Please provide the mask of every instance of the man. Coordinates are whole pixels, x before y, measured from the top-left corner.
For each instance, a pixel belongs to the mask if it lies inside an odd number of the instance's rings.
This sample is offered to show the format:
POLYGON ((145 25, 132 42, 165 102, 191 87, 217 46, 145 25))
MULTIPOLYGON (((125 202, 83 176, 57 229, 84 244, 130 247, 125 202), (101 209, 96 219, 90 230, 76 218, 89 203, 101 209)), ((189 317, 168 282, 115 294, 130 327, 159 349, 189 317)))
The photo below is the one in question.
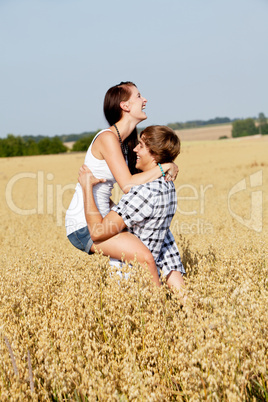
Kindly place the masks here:
MULTIPOLYGON (((126 228, 140 239, 151 252, 158 268, 167 279, 167 284, 179 289, 184 283, 182 276, 185 272, 181 261, 179 252, 173 236, 169 229, 171 222, 176 210, 177 202, 175 187, 173 182, 165 180, 165 173, 161 178, 145 184, 132 187, 128 193, 124 195, 116 206, 103 218, 96 206, 93 194, 93 186, 103 181, 103 179, 96 179, 84 164, 79 173, 79 181, 83 190, 85 214, 91 237, 94 242, 103 241, 119 233, 126 228)), ((141 133, 139 143, 134 150, 137 156, 136 168, 143 171, 149 170, 158 164, 162 172, 161 163, 172 162, 180 152, 180 142, 173 130, 164 126, 149 126, 141 133)))

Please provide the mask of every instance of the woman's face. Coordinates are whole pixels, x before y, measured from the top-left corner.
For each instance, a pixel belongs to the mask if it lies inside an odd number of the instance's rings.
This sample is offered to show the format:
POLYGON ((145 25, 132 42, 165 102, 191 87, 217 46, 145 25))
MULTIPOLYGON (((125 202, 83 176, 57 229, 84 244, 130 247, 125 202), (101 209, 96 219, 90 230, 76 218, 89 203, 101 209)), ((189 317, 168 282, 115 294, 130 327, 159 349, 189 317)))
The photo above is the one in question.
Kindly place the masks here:
POLYGON ((130 89, 131 91, 131 95, 126 104, 128 108, 128 113, 134 118, 138 120, 138 122, 142 121, 148 118, 144 110, 146 105, 147 101, 148 100, 143 97, 142 97, 139 91, 135 86, 131 86, 130 89))

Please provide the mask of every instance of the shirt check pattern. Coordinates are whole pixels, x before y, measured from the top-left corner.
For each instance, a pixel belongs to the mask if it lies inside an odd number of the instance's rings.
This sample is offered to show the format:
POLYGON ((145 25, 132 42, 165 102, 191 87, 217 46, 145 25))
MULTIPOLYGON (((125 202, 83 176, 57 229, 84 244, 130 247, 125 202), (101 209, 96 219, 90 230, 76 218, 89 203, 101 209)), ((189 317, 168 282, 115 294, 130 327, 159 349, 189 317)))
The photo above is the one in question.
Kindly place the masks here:
POLYGON ((130 191, 122 197, 118 204, 112 208, 117 213, 121 216, 130 232, 136 235, 151 251, 156 263, 158 269, 161 269, 164 276, 168 274, 171 270, 177 270, 185 274, 185 272, 175 240, 169 229, 171 222, 176 210, 177 204, 177 200, 175 188, 173 182, 166 182, 163 177, 154 181, 141 185, 132 187, 130 191))

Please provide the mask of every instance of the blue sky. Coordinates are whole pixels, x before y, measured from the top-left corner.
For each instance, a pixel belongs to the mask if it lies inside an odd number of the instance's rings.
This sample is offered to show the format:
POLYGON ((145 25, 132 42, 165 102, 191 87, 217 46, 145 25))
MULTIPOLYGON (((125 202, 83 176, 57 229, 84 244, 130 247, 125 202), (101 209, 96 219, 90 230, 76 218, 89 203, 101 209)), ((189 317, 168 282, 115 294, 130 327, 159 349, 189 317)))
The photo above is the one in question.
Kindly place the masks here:
POLYGON ((102 109, 104 94, 109 87, 123 80, 130 80, 136 83, 141 92, 148 100, 146 111, 149 119, 141 125, 160 124, 198 119, 204 120, 218 116, 241 117, 257 116, 260 111, 268 115, 268 82, 267 78, 268 64, 267 42, 268 36, 268 0, 131 0, 0 0, 0 43, 1 47, 0 80, 0 138, 10 133, 17 135, 34 134, 52 135, 93 131, 107 126, 102 109))

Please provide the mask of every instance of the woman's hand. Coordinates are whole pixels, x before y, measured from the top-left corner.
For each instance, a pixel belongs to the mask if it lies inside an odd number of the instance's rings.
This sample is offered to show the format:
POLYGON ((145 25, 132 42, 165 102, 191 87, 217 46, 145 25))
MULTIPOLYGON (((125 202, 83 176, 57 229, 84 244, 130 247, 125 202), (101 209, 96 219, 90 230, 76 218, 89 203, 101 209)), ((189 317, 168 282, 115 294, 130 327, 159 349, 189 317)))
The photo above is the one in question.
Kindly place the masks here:
POLYGON ((175 181, 177 177, 179 170, 178 166, 173 162, 170 164, 170 168, 167 170, 165 178, 166 181, 175 181))
POLYGON ((105 179, 99 179, 94 176, 89 168, 88 168, 85 164, 81 166, 79 170, 78 181, 82 187, 83 188, 87 187, 85 186, 90 186, 92 187, 99 183, 105 182, 107 180, 105 179))

